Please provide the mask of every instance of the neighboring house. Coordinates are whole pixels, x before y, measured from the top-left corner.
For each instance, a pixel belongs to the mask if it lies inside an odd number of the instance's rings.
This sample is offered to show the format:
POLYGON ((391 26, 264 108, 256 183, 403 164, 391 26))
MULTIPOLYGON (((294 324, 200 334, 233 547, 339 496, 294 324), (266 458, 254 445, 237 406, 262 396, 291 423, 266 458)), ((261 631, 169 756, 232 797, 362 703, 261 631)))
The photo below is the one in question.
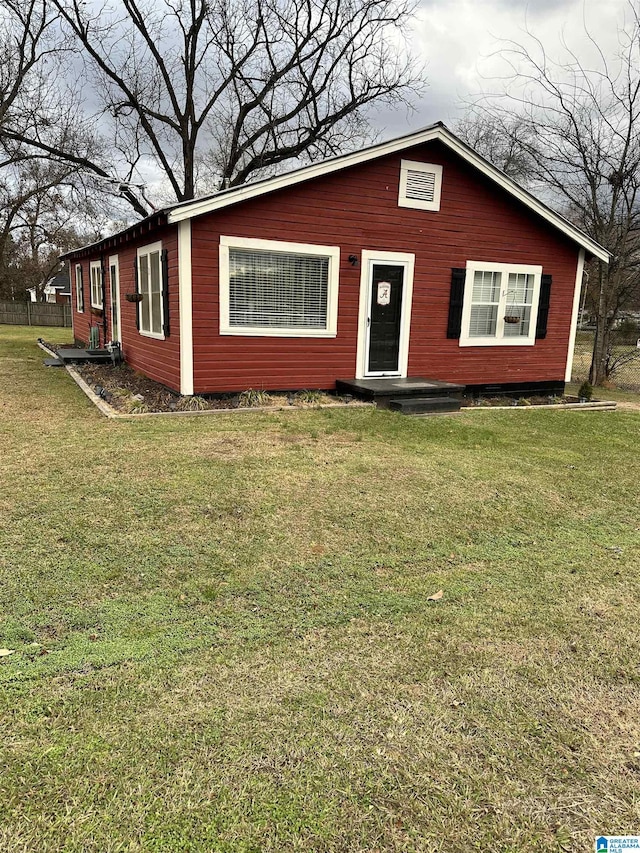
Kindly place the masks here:
POLYGON ((88 342, 90 326, 99 325, 101 341, 120 340, 126 361, 135 369, 186 395, 231 392, 252 388, 272 389, 333 388, 337 379, 373 377, 427 377, 481 388, 560 390, 570 375, 584 260, 594 256, 607 261, 608 252, 484 160, 439 123, 424 130, 266 180, 168 207, 114 236, 67 254, 73 286, 73 323, 76 340, 88 342))
MULTIPOLYGON (((65 267, 52 278, 48 280, 43 289, 44 302, 51 303, 63 304, 71 302, 71 288, 68 268, 65 267)), ((26 289, 30 296, 30 302, 38 302, 36 287, 26 289)))

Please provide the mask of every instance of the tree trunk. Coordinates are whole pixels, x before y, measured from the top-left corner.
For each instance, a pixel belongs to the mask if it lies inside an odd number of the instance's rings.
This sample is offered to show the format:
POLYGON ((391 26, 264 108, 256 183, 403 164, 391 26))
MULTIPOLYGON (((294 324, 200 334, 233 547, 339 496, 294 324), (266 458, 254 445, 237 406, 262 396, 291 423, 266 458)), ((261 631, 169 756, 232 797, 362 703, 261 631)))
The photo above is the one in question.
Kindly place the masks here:
POLYGON ((187 201, 193 199, 195 195, 195 146, 185 129, 183 141, 183 165, 184 169, 182 198, 178 201, 187 201))

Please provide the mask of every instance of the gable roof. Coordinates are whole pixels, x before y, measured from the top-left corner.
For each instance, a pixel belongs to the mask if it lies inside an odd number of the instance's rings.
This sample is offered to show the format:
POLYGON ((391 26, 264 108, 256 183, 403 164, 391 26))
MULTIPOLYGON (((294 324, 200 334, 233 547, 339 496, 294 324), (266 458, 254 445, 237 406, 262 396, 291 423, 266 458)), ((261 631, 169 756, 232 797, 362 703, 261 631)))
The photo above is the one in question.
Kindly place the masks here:
POLYGON ((47 286, 53 289, 61 291, 63 296, 64 295, 70 294, 70 281, 68 269, 64 268, 47 282, 47 286))
POLYGON ((592 255, 608 263, 610 253, 573 224, 538 199, 481 156, 449 130, 441 121, 426 128, 358 151, 336 156, 280 175, 165 207, 117 233, 90 245, 65 253, 63 259, 103 247, 113 246, 119 240, 148 233, 157 225, 177 223, 310 180, 380 158, 428 142, 439 141, 529 209, 556 228, 592 255))
POLYGON ((566 219, 538 199, 481 156, 449 130, 441 121, 422 130, 365 148, 359 151, 337 156, 284 174, 174 205, 166 209, 168 223, 174 223, 224 208, 228 206, 366 162, 422 144, 433 141, 439 141, 489 178, 536 214, 540 216, 594 256, 608 263, 611 253, 566 219))

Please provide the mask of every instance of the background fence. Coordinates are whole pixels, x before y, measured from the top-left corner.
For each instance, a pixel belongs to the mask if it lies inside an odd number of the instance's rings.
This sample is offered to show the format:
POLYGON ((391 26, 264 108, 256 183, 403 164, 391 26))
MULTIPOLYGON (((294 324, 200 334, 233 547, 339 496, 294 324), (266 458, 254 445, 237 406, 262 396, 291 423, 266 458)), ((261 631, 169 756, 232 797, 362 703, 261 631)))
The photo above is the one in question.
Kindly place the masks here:
MULTIPOLYGON (((608 377, 613 385, 626 390, 640 391, 640 348, 638 344, 640 340, 640 324, 626 320, 619 328, 613 331, 608 359, 608 377)), ((579 330, 576 337, 573 367, 573 380, 580 383, 588 378, 592 355, 594 336, 593 330, 579 330)))
POLYGON ((72 313, 71 304, 64 304, 0 301, 0 324, 44 326, 72 327, 72 313))

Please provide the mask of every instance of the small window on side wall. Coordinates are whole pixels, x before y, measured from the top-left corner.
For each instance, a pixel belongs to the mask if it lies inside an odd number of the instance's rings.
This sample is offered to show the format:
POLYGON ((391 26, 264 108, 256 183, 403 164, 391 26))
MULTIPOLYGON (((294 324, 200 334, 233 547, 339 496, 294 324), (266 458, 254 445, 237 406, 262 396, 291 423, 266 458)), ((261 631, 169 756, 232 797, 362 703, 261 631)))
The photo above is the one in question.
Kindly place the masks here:
POLYGON ((75 281, 76 303, 76 309, 78 313, 84 313, 84 299, 83 282, 82 267, 80 263, 75 266, 75 281))
POLYGON ((92 261, 90 264, 90 295, 92 308, 103 309, 103 284, 102 267, 100 261, 92 261))
POLYGON ((440 208, 443 168, 439 165, 413 161, 401 160, 398 206, 437 212, 440 208))
POLYGON ((157 338, 164 338, 167 334, 166 330, 165 281, 162 244, 158 242, 138 249, 136 267, 137 291, 142 298, 137 304, 139 332, 144 335, 157 338))

